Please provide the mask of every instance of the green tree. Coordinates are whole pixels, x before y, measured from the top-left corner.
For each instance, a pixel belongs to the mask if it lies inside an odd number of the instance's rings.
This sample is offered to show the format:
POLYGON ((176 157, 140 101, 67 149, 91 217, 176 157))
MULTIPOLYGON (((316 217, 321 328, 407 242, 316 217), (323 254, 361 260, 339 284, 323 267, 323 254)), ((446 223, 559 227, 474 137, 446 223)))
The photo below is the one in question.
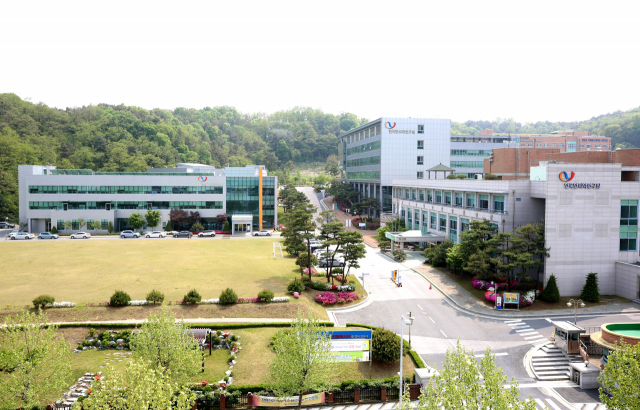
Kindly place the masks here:
POLYGON ((595 303, 599 302, 600 298, 598 280, 598 274, 593 272, 588 273, 585 284, 582 290, 580 297, 583 301, 588 302, 595 303))
POLYGON ((153 229, 159 224, 161 217, 160 211, 156 210, 150 210, 144 215, 147 225, 148 226, 153 229))
POLYGON ((134 212, 129 216, 128 221, 129 225, 130 225, 136 230, 141 229, 144 224, 144 220, 142 216, 138 212, 134 212))
POLYGON ((164 294, 154 289, 146 296, 146 300, 154 303, 155 306, 156 302, 162 303, 164 300, 164 294))
POLYGON ((545 226, 544 222, 534 224, 535 234, 531 241, 532 245, 532 249, 531 251, 534 256, 538 258, 537 272, 536 277, 536 287, 538 286, 540 273, 541 269, 544 265, 544 260, 550 256, 550 248, 545 248, 545 226))
POLYGON ((466 271, 482 280, 489 279, 491 275, 490 268, 490 258, 488 254, 484 251, 480 250, 469 257, 467 262, 464 268, 466 271))
POLYGON ((223 227, 223 232, 231 232, 231 226, 229 222, 229 220, 226 220, 223 227))
POLYGON ((406 252, 402 249, 394 249, 392 252, 393 257, 395 261, 401 262, 405 260, 407 255, 406 256, 406 252))
POLYGON ((113 233, 115 231, 112 221, 109 221, 107 231, 108 229, 109 234, 113 233))
POLYGON ((457 268, 462 268, 465 262, 464 255, 462 251, 461 244, 456 244, 447 250, 446 259, 447 264, 454 267, 454 275, 456 272, 457 268))
POLYGON ((289 147, 287 143, 284 139, 283 139, 278 142, 275 152, 275 153, 278 159, 281 163, 285 163, 289 161, 291 159, 292 155, 291 149, 289 147))
POLYGON ((91 228, 94 230, 100 230, 102 229, 102 225, 100 220, 93 220, 91 223, 91 228))
POLYGON ((400 338, 393 332, 384 328, 377 328, 372 331, 371 349, 373 358, 385 362, 399 361, 400 343, 400 338))
POLYGON ((193 224, 192 223, 191 230, 193 232, 200 232, 204 230, 204 226, 201 223, 197 222, 193 224))
MULTIPOLYGON (((323 249, 319 256, 323 259, 335 260, 338 253, 343 245, 343 236, 345 232, 344 225, 340 222, 332 222, 321 225, 318 237, 322 243, 322 247, 319 249, 323 249)), ((326 270, 327 273, 326 278, 328 284, 331 280, 333 267, 332 263, 326 270)))
POLYGON ((342 237, 342 248, 340 252, 343 256, 347 270, 342 276, 342 286, 347 281, 347 277, 349 276, 351 268, 359 269, 360 267, 359 261, 366 256, 366 250, 362 234, 356 231, 345 231, 342 237))
MULTIPOLYGON (((305 206, 300 206, 288 213, 285 219, 286 228, 282 230, 281 234, 285 239, 283 243, 286 251, 290 254, 297 256, 302 252, 307 250, 309 260, 311 253, 310 246, 310 241, 315 238, 314 234, 316 225, 313 221, 313 216, 310 209, 305 206)), ((307 265, 311 262, 308 260, 307 265)), ((302 266, 301 273, 302 275, 302 266)))
POLYGON ((183 385, 189 382, 191 378, 201 372, 202 362, 202 353, 196 340, 191 337, 186 337, 190 328, 182 320, 176 321, 175 315, 165 307, 162 307, 160 312, 150 314, 147 321, 142 324, 140 332, 131 334, 130 343, 134 359, 147 361, 150 369, 160 372, 168 377, 172 382, 183 385))
POLYGON ((81 218, 80 218, 76 221, 78 221, 78 227, 80 231, 82 231, 84 226, 85 226, 85 220, 81 218))
POLYGON ((509 287, 514 275, 514 271, 519 265, 517 257, 521 255, 522 239, 513 233, 502 232, 497 234, 489 241, 491 245, 491 252, 496 256, 490 259, 499 273, 508 278, 509 287))
MULTIPOLYGON (((455 349, 447 351, 442 370, 438 374, 433 376, 428 386, 424 389, 423 394, 419 397, 418 410, 445 409, 502 409, 535 410, 536 403, 531 399, 524 401, 519 398, 520 394, 518 382, 513 379, 507 384, 507 379, 501 368, 496 366, 495 355, 491 354, 490 348, 486 349, 485 354, 480 362, 476 359, 473 351, 466 351, 458 341, 455 349)), ((402 410, 407 410, 406 404, 407 398, 403 398, 402 410)))
POLYGON ((309 391, 327 391, 331 388, 335 373, 335 360, 331 352, 331 342, 328 334, 324 332, 317 319, 310 313, 306 319, 299 310, 297 317, 293 320, 290 332, 280 332, 274 342, 275 357, 269 366, 269 378, 273 392, 280 397, 299 395, 298 408, 300 410, 302 403, 302 395, 309 391))
POLYGON ((43 404, 44 400, 48 399, 52 391, 62 391, 68 387, 72 379, 71 368, 71 347, 57 331, 57 325, 48 324, 47 316, 40 310, 36 313, 29 313, 26 309, 13 316, 6 316, 5 321, 6 325, 2 337, 2 348, 5 352, 7 362, 16 367, 13 371, 4 373, 0 379, 0 401, 5 409, 28 408, 32 406, 43 404))
POLYGON ((611 350, 605 366, 598 379, 601 385, 599 392, 601 402, 605 405, 607 409, 616 410, 636 410, 640 409, 640 371, 640 344, 630 345, 623 341, 617 345, 615 350, 611 350))
POLYGON ((196 399, 195 393, 183 385, 176 383, 171 376, 170 372, 152 362, 141 359, 129 360, 125 371, 115 371, 111 364, 107 370, 109 376, 95 384, 93 392, 81 403, 74 405, 73 409, 98 410, 106 409, 117 410, 135 410, 145 408, 149 408, 161 410, 187 410, 192 408, 196 399))
POLYGON ((65 221, 63 225, 64 225, 65 231, 67 231, 71 229, 73 225, 72 221, 65 221))
POLYGON ((556 281, 555 275, 551 274, 548 280, 546 285, 541 293, 539 297, 542 300, 553 303, 557 303, 560 298, 560 293, 556 281))
POLYGON ((339 222, 338 218, 337 218, 332 210, 324 210, 326 211, 321 211, 316 219, 316 222, 320 225, 324 224, 325 223, 335 222, 339 222))

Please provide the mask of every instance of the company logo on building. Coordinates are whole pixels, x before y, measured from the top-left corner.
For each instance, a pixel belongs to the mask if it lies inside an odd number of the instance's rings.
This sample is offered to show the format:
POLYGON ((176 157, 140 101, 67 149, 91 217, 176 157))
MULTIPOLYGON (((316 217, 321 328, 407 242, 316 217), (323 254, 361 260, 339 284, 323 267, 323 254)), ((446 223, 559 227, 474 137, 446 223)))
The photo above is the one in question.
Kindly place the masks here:
POLYGON ((563 182, 568 182, 572 180, 575 176, 575 173, 573 172, 572 171, 570 177, 567 172, 561 172, 559 175, 559 179, 563 182))
POLYGON ((385 125, 386 128, 390 130, 396 127, 396 123, 394 122, 392 126, 391 123, 392 122, 386 122, 385 125))
POLYGON ((208 178, 208 177, 203 176, 199 176, 198 179, 199 182, 206 182, 208 178))

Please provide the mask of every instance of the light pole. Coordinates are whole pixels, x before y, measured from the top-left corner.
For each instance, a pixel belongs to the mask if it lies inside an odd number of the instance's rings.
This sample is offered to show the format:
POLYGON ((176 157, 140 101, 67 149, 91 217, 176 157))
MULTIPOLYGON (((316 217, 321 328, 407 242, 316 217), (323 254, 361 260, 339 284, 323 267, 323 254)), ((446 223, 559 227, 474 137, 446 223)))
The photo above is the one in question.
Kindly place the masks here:
POLYGON ((586 306, 584 302, 580 299, 576 300, 572 299, 567 303, 568 308, 569 307, 575 306, 574 319, 574 324, 577 325, 577 311, 578 307, 584 307, 586 306))
MULTIPOLYGON (((412 323, 415 318, 412 316, 411 312, 408 312, 409 319, 412 323)), ((411 333, 410 331, 411 327, 409 327, 409 341, 408 341, 410 348, 411 346, 411 333)))
POLYGON ((401 315, 401 325, 400 356, 400 370, 399 377, 400 375, 399 384, 399 405, 401 406, 402 402, 403 390, 403 381, 404 383, 403 376, 403 325, 412 326, 413 317, 405 318, 404 315, 401 315))

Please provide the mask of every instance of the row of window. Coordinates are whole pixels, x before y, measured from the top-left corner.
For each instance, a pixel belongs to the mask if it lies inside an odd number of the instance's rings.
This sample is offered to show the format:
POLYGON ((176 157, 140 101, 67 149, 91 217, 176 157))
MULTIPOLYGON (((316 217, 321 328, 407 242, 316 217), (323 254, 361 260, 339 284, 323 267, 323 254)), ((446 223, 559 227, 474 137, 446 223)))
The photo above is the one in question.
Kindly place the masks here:
POLYGON ((158 201, 148 202, 144 201, 94 202, 48 202, 29 202, 29 209, 34 210, 103 210, 126 209, 223 209, 223 201, 158 201))
POLYGON ((350 143, 356 142, 361 140, 375 136, 380 134, 381 129, 379 124, 378 126, 373 127, 363 130, 357 132, 353 134, 346 137, 347 142, 350 143))
POLYGON ((347 149, 347 155, 352 155, 375 150, 380 150, 381 148, 381 141, 374 141, 376 142, 372 142, 353 147, 347 149))
MULTIPOLYGON (((70 229, 75 230, 85 229, 86 230, 91 231, 96 229, 94 226, 94 220, 89 219, 84 222, 81 228, 79 224, 79 220, 72 220, 70 229)), ((56 227, 57 230, 60 231, 66 230, 65 224, 65 220, 57 220, 56 227)), ((107 230, 109 221, 107 219, 103 219, 99 221, 101 226, 98 229, 103 230, 107 230)))
POLYGON ((484 164, 483 161, 451 161, 451 164, 450 162, 452 168, 483 168, 484 164))
POLYGON ((619 237, 620 239, 620 251, 637 251, 638 249, 637 245, 638 239, 638 200, 621 200, 620 227, 619 237))
POLYGON ((355 172, 347 172, 347 179, 373 180, 380 180, 380 171, 359 171, 355 172))
POLYGON ((381 157, 382 156, 371 156, 373 157, 368 157, 350 160, 347 161, 347 167, 357 167, 361 166, 380 165, 381 157))
POLYGON ((223 186, 29 186, 29 193, 32 194, 223 194, 223 186))
MULTIPOLYGON (((564 143, 546 143, 536 142, 536 147, 550 147, 550 144, 553 147, 564 147, 565 145, 564 143)), ((533 147, 535 143, 531 142, 525 143, 523 142, 519 145, 522 147, 533 147)), ((568 142, 568 147, 576 147, 576 143, 568 142)), ((602 144, 602 149, 603 148, 608 148, 608 144, 602 144)), ((591 148, 593 144, 586 144, 586 148, 591 148)), ((581 142, 580 147, 585 149, 585 144, 581 142)), ((601 144, 595 144, 595 148, 600 148, 601 144)))
POLYGON ((457 149, 453 149, 449 152, 451 156, 472 156, 489 157, 491 154, 491 150, 475 150, 457 149))
MULTIPOLYGON (((489 210, 490 194, 484 194, 466 193, 466 199, 464 193, 459 192, 405 188, 394 188, 394 198, 398 198, 436 204, 470 208, 477 208, 483 210, 489 210), (476 197, 478 200, 476 204, 476 197)), ((492 211, 497 212, 504 212, 505 208, 505 195, 492 195, 493 199, 493 206, 492 211)))
MULTIPOLYGON (((449 229, 449 237, 454 243, 458 243, 458 234, 470 230, 470 220, 467 218, 460 218, 460 225, 458 225, 458 217, 453 215, 449 216, 446 214, 439 214, 434 212, 422 211, 422 225, 420 218, 420 210, 401 207, 400 215, 402 219, 405 219, 407 225, 410 229, 419 230, 426 235, 429 229, 441 232, 447 232, 447 225, 449 229)), ((496 224, 492 228, 497 229, 496 224)))

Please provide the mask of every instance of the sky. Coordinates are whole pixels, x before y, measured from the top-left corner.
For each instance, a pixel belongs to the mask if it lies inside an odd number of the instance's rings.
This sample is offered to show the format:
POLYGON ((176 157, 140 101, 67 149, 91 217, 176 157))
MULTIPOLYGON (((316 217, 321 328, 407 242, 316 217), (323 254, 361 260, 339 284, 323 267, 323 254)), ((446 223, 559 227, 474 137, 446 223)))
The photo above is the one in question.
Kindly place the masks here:
POLYGON ((103 103, 167 109, 230 105, 245 113, 269 113, 306 105, 336 114, 347 111, 371 120, 382 116, 448 118, 458 121, 512 118, 518 122, 586 120, 594 116, 640 106, 640 1, 541 0, 537 1, 348 1, 244 1, 106 1, 4 1, 0 15, 0 93, 14 93, 22 98, 60 108, 103 103))

